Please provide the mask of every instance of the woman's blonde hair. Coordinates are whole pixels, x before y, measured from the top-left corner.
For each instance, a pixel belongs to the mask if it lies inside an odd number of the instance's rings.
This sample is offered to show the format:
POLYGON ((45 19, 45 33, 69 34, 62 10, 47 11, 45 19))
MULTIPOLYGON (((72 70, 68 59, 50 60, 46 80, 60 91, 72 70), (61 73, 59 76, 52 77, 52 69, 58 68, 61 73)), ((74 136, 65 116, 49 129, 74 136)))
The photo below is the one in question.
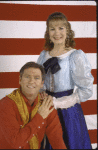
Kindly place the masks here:
POLYGON ((46 27, 45 38, 45 42, 44 49, 50 51, 52 50, 54 46, 53 41, 52 43, 49 37, 49 22, 51 21, 55 21, 60 20, 64 21, 65 27, 66 25, 67 33, 66 32, 67 36, 65 42, 65 48, 69 48, 70 47, 74 48, 75 46, 74 35, 74 31, 71 30, 71 26, 66 17, 63 13, 59 12, 54 12, 56 13, 52 13, 51 16, 50 14, 46 22, 47 28, 46 27))

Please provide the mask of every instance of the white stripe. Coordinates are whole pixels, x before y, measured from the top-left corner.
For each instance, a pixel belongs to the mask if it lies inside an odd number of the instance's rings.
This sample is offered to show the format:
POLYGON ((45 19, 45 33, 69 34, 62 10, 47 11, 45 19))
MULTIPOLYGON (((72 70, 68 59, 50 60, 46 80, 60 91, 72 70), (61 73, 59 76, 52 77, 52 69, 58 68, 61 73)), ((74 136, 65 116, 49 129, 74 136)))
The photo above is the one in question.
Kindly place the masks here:
POLYGON ((0 89, 0 100, 4 97, 9 94, 14 90, 17 88, 3 88, 5 89, 0 89))
MULTIPOLYGON (((0 72, 18 72, 23 65, 27 62, 32 61, 36 62, 39 56, 40 55, 1 55, 0 58, 0 66, 1 64, 0 68, 0 72)), ((94 53, 91 53, 93 54, 89 53, 87 54, 86 54, 89 61, 91 65, 92 69, 96 69, 97 68, 97 64, 96 57, 97 57, 96 55, 98 54, 94 53)))
POLYGON ((95 144, 90 144, 92 145, 92 149, 96 149, 97 147, 97 143, 93 143, 95 144))
POLYGON ((97 67, 97 54, 95 53, 86 53, 87 58, 91 65, 92 70, 93 69, 96 69, 97 67))
POLYGON ((0 72, 18 72, 23 65, 27 62, 32 61, 36 62, 38 58, 39 55, 4 55, 2 56, 1 54, 0 59, 0 66, 1 64, 0 68, 0 72))
POLYGON ((71 20, 71 26, 73 31, 75 31, 75 38, 82 38, 93 37, 91 38, 97 37, 97 33, 96 30, 97 32, 96 28, 97 24, 95 21, 86 21, 88 22, 84 21, 75 21, 77 22, 73 21, 73 23, 71 20))
POLYGON ((8 3, 21 4, 35 4, 48 5, 92 5, 96 6, 96 2, 92 1, 0 1, 0 3, 8 3))
MULTIPOLYGON (((2 21, 4 20, 0 21, 0 38, 44 38, 44 34, 46 30, 46 22, 44 21, 2 21)), ((72 29, 75 33, 75 38, 96 38, 96 31, 97 33, 96 26, 96 22, 94 21, 70 21, 72 28, 72 29)))
MULTIPOLYGON (((4 96, 12 92, 15 88, 2 88, 0 89, 0 99, 3 98, 4 96)), ((92 97, 90 98, 90 100, 97 100, 97 84, 93 84, 93 94, 92 97), (91 99, 92 98, 92 99, 91 99)), ((10 86, 10 85, 9 85, 10 86)), ((18 87, 17 87, 18 88, 18 87)))
POLYGON ((97 129, 97 115, 85 115, 84 118, 85 116, 85 120, 87 125, 87 129, 90 130, 97 129))
POLYGON ((93 95, 87 100, 96 100, 97 98, 97 84, 93 84, 93 95))

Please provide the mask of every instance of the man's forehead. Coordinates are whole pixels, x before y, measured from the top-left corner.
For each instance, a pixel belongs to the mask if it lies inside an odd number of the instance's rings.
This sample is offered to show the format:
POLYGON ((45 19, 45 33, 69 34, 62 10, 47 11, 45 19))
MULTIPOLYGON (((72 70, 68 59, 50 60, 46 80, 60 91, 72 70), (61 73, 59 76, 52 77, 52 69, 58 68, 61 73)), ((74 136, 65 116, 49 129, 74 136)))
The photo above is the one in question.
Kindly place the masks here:
POLYGON ((36 74, 40 75, 41 73, 40 69, 38 68, 32 68, 34 67, 30 68, 32 67, 28 68, 24 70, 24 74, 36 74))

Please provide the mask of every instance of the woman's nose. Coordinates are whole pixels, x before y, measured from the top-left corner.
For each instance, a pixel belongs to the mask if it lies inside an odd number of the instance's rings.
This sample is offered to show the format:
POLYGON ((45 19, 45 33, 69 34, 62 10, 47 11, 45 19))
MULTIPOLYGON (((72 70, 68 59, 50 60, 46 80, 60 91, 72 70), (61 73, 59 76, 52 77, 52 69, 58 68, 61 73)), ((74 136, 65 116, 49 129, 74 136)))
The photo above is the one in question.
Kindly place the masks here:
POLYGON ((59 34, 59 30, 57 28, 55 31, 56 36, 57 35, 59 34))

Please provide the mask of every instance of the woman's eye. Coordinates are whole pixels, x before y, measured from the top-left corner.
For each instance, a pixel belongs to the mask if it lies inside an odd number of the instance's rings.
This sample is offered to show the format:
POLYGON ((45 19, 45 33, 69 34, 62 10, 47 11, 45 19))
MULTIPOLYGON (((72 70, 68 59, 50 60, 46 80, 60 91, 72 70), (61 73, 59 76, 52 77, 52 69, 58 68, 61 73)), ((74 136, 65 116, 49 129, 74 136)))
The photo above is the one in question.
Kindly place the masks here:
POLYGON ((52 31, 55 29, 53 28, 49 29, 52 31))

